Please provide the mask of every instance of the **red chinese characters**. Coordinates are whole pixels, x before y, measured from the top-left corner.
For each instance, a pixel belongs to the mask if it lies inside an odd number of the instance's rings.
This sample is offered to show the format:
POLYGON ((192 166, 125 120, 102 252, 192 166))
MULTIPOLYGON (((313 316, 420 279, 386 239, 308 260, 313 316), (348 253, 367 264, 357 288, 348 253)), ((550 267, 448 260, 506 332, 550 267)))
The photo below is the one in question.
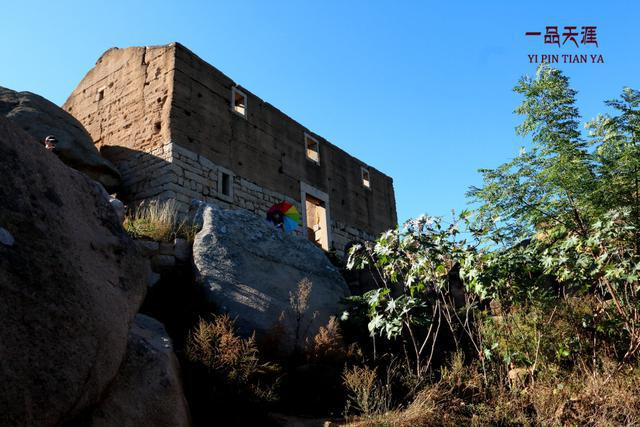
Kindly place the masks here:
POLYGON ((583 35, 581 42, 583 44, 595 44, 597 48, 598 46, 596 31, 596 26, 584 26, 583 25, 581 34, 583 35))
MULTIPOLYGON (((580 47, 579 43, 583 45, 593 44, 597 47, 599 47, 597 39, 597 26, 582 26, 580 33, 577 26, 564 26, 562 34, 559 33, 558 26, 546 26, 546 31, 544 35, 544 44, 554 44, 561 47, 568 43, 573 43, 576 47, 580 47), (581 34, 580 43, 578 39, 581 34)), ((537 31, 530 31, 525 33, 526 36, 541 36, 543 32, 537 31)))

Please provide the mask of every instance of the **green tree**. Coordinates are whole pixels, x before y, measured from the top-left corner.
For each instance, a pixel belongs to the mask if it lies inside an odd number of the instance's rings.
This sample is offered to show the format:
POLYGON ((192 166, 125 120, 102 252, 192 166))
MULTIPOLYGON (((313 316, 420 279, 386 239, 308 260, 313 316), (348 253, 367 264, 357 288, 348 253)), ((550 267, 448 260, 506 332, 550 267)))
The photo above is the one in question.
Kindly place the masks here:
POLYGON ((586 125, 590 131, 588 141, 579 132, 579 115, 575 103, 576 92, 570 88, 568 78, 557 70, 542 65, 534 78, 523 77, 513 90, 523 95, 523 103, 514 111, 525 118, 516 129, 518 134, 531 137, 531 149, 495 169, 483 169, 484 186, 470 189, 469 195, 478 203, 481 229, 492 240, 507 244, 502 248, 489 254, 478 280, 495 295, 508 295, 507 299, 539 302, 548 290, 540 279, 544 273, 553 278, 553 282, 572 293, 591 293, 601 302, 603 318, 623 333, 625 344, 624 359, 635 356, 640 350, 640 170, 640 92, 625 87, 619 98, 604 103, 615 111, 613 115, 600 115, 586 125), (526 244, 513 245, 525 239, 526 244), (533 288, 540 285, 542 293, 533 288))
POLYGON ((632 211, 632 217, 635 224, 640 226, 640 91, 625 87, 619 99, 605 101, 606 105, 614 109, 617 115, 600 115, 585 125, 590 129, 591 142, 594 146, 594 157, 597 166, 598 182, 594 189, 595 199, 601 211, 606 211, 613 208, 630 207, 632 211))
POLYGON ((593 188, 595 179, 594 166, 586 143, 579 132, 580 117, 575 102, 576 91, 570 88, 569 79, 558 70, 545 66, 540 66, 535 78, 523 77, 513 90, 524 96, 523 103, 514 111, 525 118, 516 129, 517 134, 531 137, 531 143, 527 151, 523 148, 517 157, 495 169, 481 169, 485 185, 481 187, 472 187, 468 194, 474 202, 479 203, 479 223, 495 242, 511 244, 533 235, 536 231, 558 225, 562 225, 586 235, 591 214, 590 194, 593 188))

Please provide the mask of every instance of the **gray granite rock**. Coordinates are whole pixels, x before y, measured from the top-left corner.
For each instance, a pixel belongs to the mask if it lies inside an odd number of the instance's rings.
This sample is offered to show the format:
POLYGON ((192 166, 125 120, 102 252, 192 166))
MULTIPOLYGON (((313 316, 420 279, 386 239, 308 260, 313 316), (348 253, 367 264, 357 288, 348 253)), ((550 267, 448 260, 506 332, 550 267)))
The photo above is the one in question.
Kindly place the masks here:
POLYGON ((163 325, 149 316, 137 314, 129 335, 126 357, 120 370, 101 402, 94 410, 89 424, 94 427, 129 426, 156 426, 177 427, 190 425, 190 416, 180 377, 180 367, 170 339, 163 325))
MULTIPOLYGON (((330 262, 323 251, 305 238, 285 233, 274 227, 263 218, 244 210, 226 210, 201 202, 194 202, 193 215, 196 227, 200 228, 193 245, 193 258, 197 279, 203 288, 208 299, 237 319, 236 324, 242 333, 249 334, 255 331, 259 334, 266 332, 276 324, 282 313, 290 314, 290 293, 295 291, 299 282, 305 278, 313 282, 304 327, 309 335, 314 335, 319 326, 327 323, 330 316, 339 313, 341 299, 349 295, 348 287, 340 273, 330 262)), ((292 336, 288 336, 288 342, 291 343, 292 336)))

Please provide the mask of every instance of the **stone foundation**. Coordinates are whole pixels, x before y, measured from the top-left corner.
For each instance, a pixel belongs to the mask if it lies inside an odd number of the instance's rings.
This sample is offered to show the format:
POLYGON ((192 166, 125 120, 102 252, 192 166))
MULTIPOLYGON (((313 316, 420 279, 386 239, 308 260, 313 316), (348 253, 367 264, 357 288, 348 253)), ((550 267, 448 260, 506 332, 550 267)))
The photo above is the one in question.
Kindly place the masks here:
MULTIPOLYGON (((290 197, 267 189, 236 175, 232 171, 217 165, 205 158, 173 143, 154 149, 158 159, 144 155, 145 159, 135 158, 127 158, 115 162, 121 171, 128 194, 133 194, 137 196, 127 200, 131 205, 149 199, 176 199, 179 213, 187 215, 192 200, 200 200, 230 209, 245 209, 261 216, 265 216, 268 209, 276 203, 287 201, 295 206, 302 213, 300 202, 290 197), (219 179, 221 172, 229 174, 231 178, 231 196, 222 194, 219 187, 219 179)), ((331 220, 332 249, 340 256, 344 256, 344 249, 351 241, 372 240, 374 236, 338 221, 331 220)), ((302 229, 298 229, 297 234, 302 234, 302 229)))

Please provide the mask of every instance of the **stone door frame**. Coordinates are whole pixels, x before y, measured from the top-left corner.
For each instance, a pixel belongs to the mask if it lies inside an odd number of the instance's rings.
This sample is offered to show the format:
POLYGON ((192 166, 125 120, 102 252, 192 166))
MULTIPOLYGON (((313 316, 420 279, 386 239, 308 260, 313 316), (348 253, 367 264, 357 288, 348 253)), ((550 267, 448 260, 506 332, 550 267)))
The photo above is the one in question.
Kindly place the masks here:
POLYGON ((306 215, 306 195, 308 194, 313 197, 320 200, 325 203, 325 208, 327 228, 327 236, 328 250, 330 250, 332 246, 332 230, 330 212, 330 200, 328 194, 302 181, 300 182, 301 200, 301 212, 300 212, 302 219, 303 235, 306 237, 307 220, 306 215))

